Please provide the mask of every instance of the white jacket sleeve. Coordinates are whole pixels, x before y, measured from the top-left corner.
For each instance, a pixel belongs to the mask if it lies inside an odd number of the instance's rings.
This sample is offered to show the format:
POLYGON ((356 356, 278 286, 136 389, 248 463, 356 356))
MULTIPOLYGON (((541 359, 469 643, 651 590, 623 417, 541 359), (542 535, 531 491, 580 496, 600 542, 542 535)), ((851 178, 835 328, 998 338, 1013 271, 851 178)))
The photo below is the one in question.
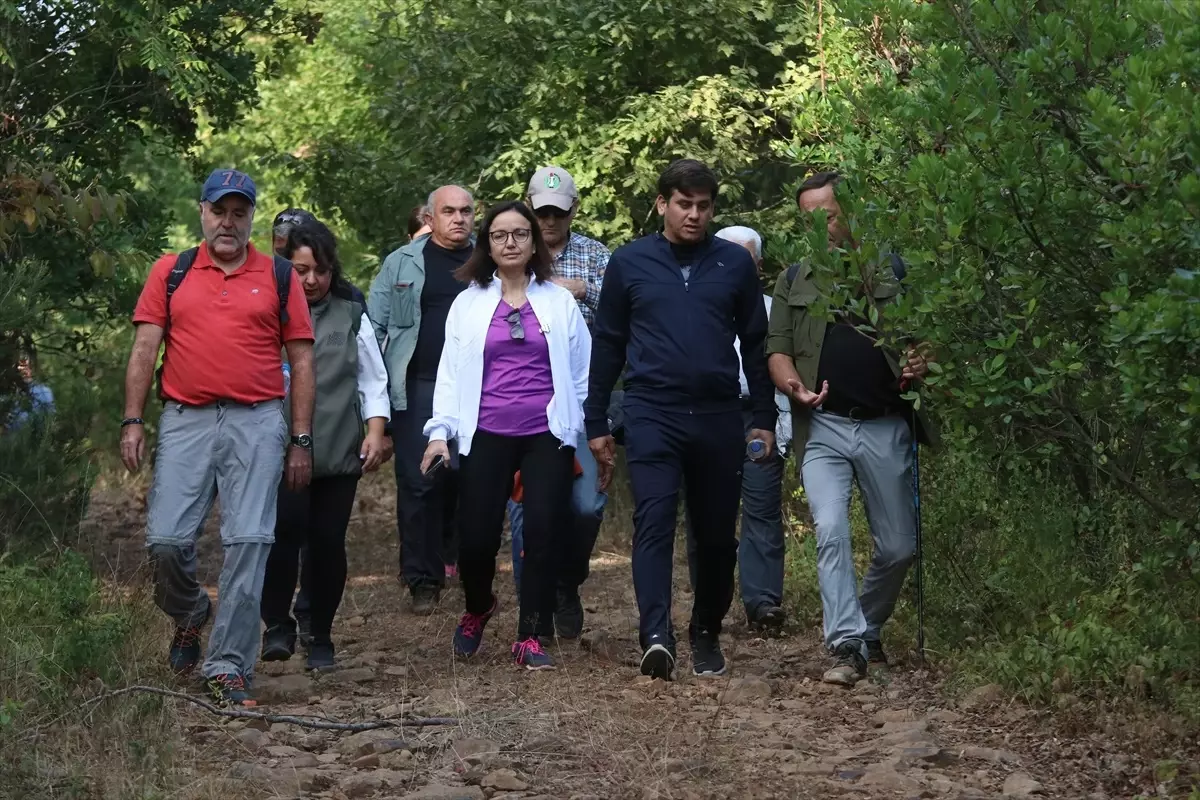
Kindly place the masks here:
POLYGON ((569 296, 566 310, 570 334, 570 350, 571 372, 581 416, 582 408, 588 392, 589 371, 591 348, 591 336, 585 320, 573 298, 569 296))
POLYGON ((388 394, 388 377, 382 355, 370 321, 365 312, 362 316, 357 338, 358 365, 357 370, 357 384, 360 403, 364 419, 380 417, 386 420, 390 418, 390 402, 388 394))
POLYGON ((455 299, 448 313, 445 329, 445 340, 439 362, 433 398, 432 416, 422 430, 430 441, 449 441, 456 436, 458 428, 458 366, 461 360, 461 323, 459 318, 463 309, 469 301, 470 292, 462 292, 455 299))

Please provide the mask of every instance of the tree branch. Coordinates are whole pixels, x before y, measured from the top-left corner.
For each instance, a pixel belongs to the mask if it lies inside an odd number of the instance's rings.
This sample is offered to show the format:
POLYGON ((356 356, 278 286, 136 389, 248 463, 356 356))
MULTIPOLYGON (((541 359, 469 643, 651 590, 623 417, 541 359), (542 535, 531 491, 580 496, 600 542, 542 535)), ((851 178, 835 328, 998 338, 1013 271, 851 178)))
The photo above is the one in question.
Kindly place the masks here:
POLYGON ((152 694, 182 700, 197 706, 217 716, 236 719, 257 719, 272 723, 284 723, 312 729, 357 732, 390 728, 446 726, 459 724, 459 719, 448 717, 408 717, 390 718, 369 722, 345 722, 321 718, 292 715, 267 714, 254 711, 222 708, 187 694, 152 686, 134 685, 102 694, 83 703, 80 709, 87 709, 105 701, 129 694, 152 694))

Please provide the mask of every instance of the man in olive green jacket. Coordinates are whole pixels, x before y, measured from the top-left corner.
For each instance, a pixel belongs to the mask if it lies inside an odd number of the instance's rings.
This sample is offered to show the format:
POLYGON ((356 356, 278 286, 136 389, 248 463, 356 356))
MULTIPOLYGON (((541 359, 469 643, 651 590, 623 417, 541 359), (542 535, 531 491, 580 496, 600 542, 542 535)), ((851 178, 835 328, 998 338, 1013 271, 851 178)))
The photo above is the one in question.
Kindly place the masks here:
POLYGON ((400 541, 400 580, 411 592, 414 613, 429 614, 435 609, 446 577, 446 565, 457 561, 453 548, 454 510, 457 504, 457 486, 453 470, 443 469, 428 477, 421 473, 420 465, 427 443, 423 428, 432 414, 433 391, 445 336, 445 322, 452 302, 467 285, 456 278, 454 273, 473 252, 474 202, 469 192, 457 186, 442 186, 428 196, 426 221, 431 230, 388 255, 370 288, 367 311, 382 349, 389 379, 397 486, 397 513, 400 541))
MULTIPOLYGON (((793 440, 817 535, 819 584, 823 603, 825 640, 836 661, 823 677, 826 682, 850 685, 866 674, 867 662, 886 664, 879 630, 892 613, 915 549, 916 512, 912 490, 912 436, 929 445, 935 435, 927 420, 902 398, 902 386, 921 379, 929 371, 923 355, 910 349, 901 368, 898 357, 875 344, 875 337, 863 332, 867 321, 840 312, 833 321, 809 310, 820 295, 809 264, 803 263, 781 275, 775 288, 767 344, 772 381, 793 400, 793 440), (849 503, 855 480, 861 489, 874 542, 874 555, 859 596, 850 538, 849 503)), ((797 203, 806 215, 822 208, 826 213, 830 248, 854 246, 835 197, 836 173, 819 173, 806 180, 797 193, 797 203)), ((892 268, 884 266, 869 288, 875 307, 882 308, 901 291, 892 268)))

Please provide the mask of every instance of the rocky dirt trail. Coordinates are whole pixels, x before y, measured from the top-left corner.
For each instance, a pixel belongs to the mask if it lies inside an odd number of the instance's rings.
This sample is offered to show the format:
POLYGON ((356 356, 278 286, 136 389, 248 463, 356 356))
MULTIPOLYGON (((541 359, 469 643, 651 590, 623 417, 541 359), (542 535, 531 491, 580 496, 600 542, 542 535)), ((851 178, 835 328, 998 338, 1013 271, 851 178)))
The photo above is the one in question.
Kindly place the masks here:
MULTIPOLYGON (((1133 797, 1128 781, 1146 770, 1105 736, 1059 738, 1049 716, 1014 704, 986 686, 954 704, 942 696, 937 676, 900 664, 887 675, 847 690, 818 682, 825 663, 815 629, 768 640, 749 634, 735 608, 724 639, 731 670, 719 680, 692 678, 686 644, 681 644, 681 678, 673 683, 646 680, 637 673, 636 620, 628 557, 616 546, 599 548, 583 596, 588 615, 583 640, 553 645, 559 669, 534 674, 514 667, 507 653, 515 627, 515 602, 510 571, 496 577, 501 611, 488 627, 483 650, 470 664, 452 659, 450 640, 461 605, 461 591, 449 589, 434 616, 414 617, 395 580, 395 541, 388 479, 377 478, 364 488, 350 534, 351 580, 335 629, 340 669, 313 677, 303 671, 303 658, 262 666, 255 682, 260 711, 364 722, 407 714, 456 718, 457 725, 347 733, 316 732, 288 724, 218 719, 201 710, 179 706, 186 742, 194 748, 192 797, 416 798, 450 800, 561 798, 868 798, 1133 797)), ((92 522, 98 544, 95 556, 118 574, 127 574, 142 554, 137 514, 100 504, 92 522)), ((214 587, 220 562, 216 535, 204 537, 204 580, 214 587)), ((690 595, 677 587, 676 625, 685 630, 690 595)))

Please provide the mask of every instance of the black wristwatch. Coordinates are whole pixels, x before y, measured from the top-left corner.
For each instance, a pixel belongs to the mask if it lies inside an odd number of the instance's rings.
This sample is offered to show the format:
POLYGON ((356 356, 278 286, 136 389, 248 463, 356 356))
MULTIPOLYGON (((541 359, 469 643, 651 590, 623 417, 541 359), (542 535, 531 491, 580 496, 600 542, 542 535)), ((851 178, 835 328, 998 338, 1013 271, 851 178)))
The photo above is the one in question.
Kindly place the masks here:
POLYGON ((122 428, 132 425, 144 425, 144 420, 139 417, 130 417, 122 420, 121 425, 122 428))
POLYGON ((305 450, 311 450, 313 445, 313 441, 310 434, 299 434, 297 435, 292 435, 290 440, 292 445, 305 450))

